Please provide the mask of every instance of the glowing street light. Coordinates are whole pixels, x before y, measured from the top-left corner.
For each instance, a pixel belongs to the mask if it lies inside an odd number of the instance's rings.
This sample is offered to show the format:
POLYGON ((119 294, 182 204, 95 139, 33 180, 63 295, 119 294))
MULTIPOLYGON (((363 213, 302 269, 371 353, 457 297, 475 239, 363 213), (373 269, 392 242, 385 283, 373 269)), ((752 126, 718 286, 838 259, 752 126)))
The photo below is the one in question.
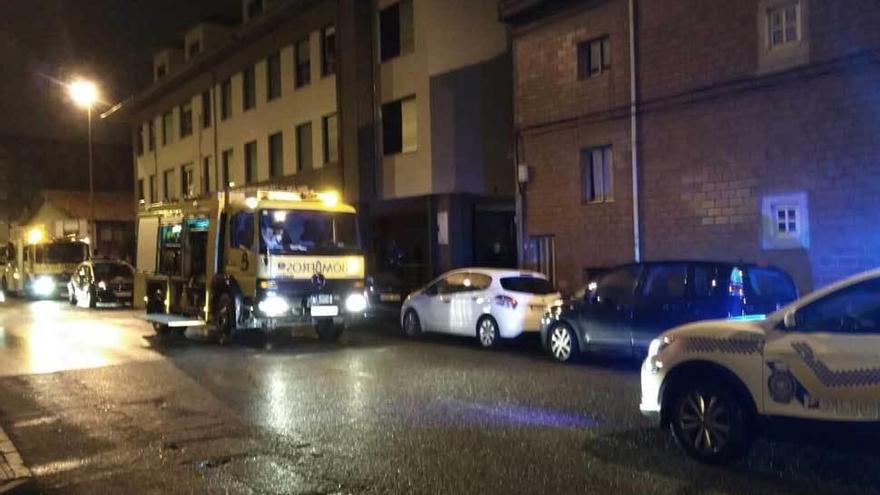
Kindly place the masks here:
POLYGON ((98 92, 97 87, 93 82, 84 80, 78 80, 68 84, 68 89, 69 95, 76 105, 81 106, 79 107, 90 109, 97 100, 98 98, 98 92))
POLYGON ((87 80, 76 80, 68 84, 68 93, 73 102, 79 107, 87 109, 88 117, 88 153, 89 175, 89 204, 90 208, 89 223, 89 237, 95 236, 94 192, 93 169, 92 132, 91 118, 93 105, 98 101, 98 90, 96 84, 87 80))

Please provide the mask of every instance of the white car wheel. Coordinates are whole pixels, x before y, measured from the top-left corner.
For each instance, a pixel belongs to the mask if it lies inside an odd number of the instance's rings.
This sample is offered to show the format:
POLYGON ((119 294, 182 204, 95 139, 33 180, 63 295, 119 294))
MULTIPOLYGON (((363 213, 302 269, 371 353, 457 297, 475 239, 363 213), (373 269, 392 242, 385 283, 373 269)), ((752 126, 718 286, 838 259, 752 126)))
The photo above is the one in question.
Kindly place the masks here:
POLYGON ((498 342, 499 336, 498 326, 494 319, 490 317, 484 317, 478 322, 477 335, 481 346, 487 348, 493 347, 498 342))
POLYGON ((554 358, 560 362, 569 362, 576 354, 578 349, 576 337, 572 329, 568 325, 560 324, 551 329, 549 340, 549 348, 554 358))

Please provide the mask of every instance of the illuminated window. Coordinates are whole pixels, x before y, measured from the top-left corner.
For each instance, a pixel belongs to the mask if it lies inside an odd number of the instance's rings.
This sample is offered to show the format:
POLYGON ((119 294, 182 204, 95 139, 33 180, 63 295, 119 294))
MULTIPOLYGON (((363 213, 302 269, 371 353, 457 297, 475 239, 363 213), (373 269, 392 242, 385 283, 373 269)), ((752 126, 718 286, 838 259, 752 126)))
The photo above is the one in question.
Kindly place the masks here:
POLYGON ((577 61, 578 79, 584 79, 589 78, 607 71, 611 66, 611 54, 610 37, 607 36, 595 39, 579 43, 577 49, 577 61))
POLYGON ((764 249, 803 249, 809 247, 809 222, 807 199, 806 193, 797 193, 784 195, 768 196, 762 199, 762 215, 763 219, 762 244, 764 249))
POLYGON ((580 155, 582 201, 588 203, 610 202, 614 200, 613 183, 613 172, 612 149, 610 146, 582 149, 580 155))
POLYGON ((336 113, 326 116, 322 119, 323 135, 323 151, 324 163, 335 163, 338 159, 338 132, 337 115, 336 113))
POLYGON ((321 38, 322 66, 322 75, 327 76, 335 73, 336 59, 336 31, 334 26, 330 26, 323 29, 321 38))
POLYGON ((770 47, 773 48, 795 42, 799 41, 801 37, 800 16, 800 2, 789 2, 776 5, 768 9, 767 14, 768 38, 770 47))
POLYGON ((183 198, 193 197, 195 195, 194 178, 194 173, 193 164, 192 163, 181 166, 181 193, 183 198))

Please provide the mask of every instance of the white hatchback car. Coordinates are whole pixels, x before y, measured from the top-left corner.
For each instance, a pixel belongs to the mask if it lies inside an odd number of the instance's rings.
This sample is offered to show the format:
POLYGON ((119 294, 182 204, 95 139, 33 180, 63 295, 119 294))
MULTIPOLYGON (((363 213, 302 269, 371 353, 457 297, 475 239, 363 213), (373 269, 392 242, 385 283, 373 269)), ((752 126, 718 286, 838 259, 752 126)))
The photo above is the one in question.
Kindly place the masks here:
POLYGON ((543 274, 531 271, 476 268, 467 268, 448 272, 407 297, 402 305, 400 317, 403 331, 407 336, 415 336, 424 331, 476 337, 482 347, 491 347, 497 344, 500 338, 514 338, 525 332, 540 332, 540 319, 549 306, 559 302, 560 296, 551 283, 543 274))
POLYGON ((788 418, 825 422, 829 424, 880 423, 880 269, 852 277, 799 299, 762 320, 748 321, 709 321, 681 326, 663 334, 652 342, 641 372, 641 412, 662 425, 670 427, 677 441, 689 455, 708 463, 723 463, 742 457, 748 452, 754 434, 771 418, 788 418))

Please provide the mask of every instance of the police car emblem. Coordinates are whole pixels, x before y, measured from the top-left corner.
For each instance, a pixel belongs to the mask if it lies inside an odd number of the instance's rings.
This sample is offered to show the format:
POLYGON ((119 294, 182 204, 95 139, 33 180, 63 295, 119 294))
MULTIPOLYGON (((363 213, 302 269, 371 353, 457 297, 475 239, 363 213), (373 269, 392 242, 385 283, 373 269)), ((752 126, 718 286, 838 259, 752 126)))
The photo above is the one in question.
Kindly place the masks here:
POLYGON ((770 395, 773 400, 778 403, 786 404, 791 402, 795 396, 796 386, 795 380, 792 374, 787 370, 775 369, 768 378, 768 386, 770 395))

